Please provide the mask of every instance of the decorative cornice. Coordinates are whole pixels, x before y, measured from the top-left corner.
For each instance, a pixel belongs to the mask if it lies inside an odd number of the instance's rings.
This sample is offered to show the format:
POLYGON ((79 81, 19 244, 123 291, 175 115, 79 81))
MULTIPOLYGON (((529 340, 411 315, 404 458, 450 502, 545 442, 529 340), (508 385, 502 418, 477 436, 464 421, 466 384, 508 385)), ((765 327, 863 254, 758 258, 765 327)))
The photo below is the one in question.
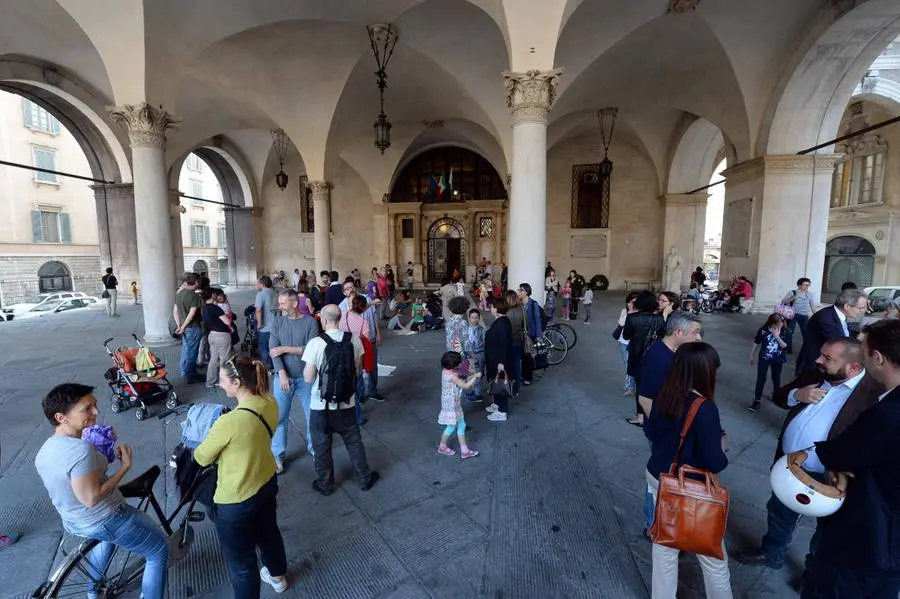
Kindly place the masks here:
POLYGON ((659 197, 665 206, 673 206, 677 205, 684 206, 707 206, 709 195, 705 193, 696 193, 694 194, 665 194, 659 197))
POLYGON ((548 71, 530 70, 524 73, 505 71, 503 75, 507 107, 511 108, 514 124, 529 122, 536 122, 547 123, 549 112, 556 100, 559 77, 564 69, 553 69, 548 71))
POLYGON ((830 175, 837 161, 841 159, 841 155, 833 154, 811 154, 807 155, 771 155, 755 158, 738 164, 725 170, 721 173, 726 179, 728 183, 738 183, 754 177, 760 176, 764 173, 785 172, 808 173, 826 173, 830 175))
POLYGON ((328 200, 330 196, 330 190, 334 187, 329 181, 307 181, 307 188, 311 191, 314 201, 328 200))
POLYGON ((667 13, 683 14, 695 10, 700 1, 701 0, 669 0, 669 4, 667 13))
POLYGON ((176 129, 182 121, 161 108, 153 107, 145 102, 138 105, 128 105, 106 107, 112 119, 124 127, 128 134, 132 147, 148 147, 165 148, 165 134, 167 129, 176 129))
POLYGON ((98 184, 89 186, 94 190, 95 199, 112 198, 129 198, 133 199, 134 195, 134 190, 133 183, 115 183, 111 184, 98 184))
POLYGON ((878 153, 887 151, 888 145, 879 134, 868 134, 864 136, 855 138, 836 144, 835 149, 840 152, 846 155, 846 159, 851 159, 855 157, 878 153))

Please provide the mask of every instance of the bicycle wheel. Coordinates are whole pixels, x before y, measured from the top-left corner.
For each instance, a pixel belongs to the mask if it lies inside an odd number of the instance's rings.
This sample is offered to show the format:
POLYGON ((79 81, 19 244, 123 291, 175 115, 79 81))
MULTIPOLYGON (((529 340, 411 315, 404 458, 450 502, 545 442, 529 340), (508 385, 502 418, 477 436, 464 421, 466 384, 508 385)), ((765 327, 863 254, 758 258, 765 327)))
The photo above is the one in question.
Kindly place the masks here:
POLYGON ((88 561, 88 556, 100 542, 92 539, 83 542, 74 550, 65 556, 50 578, 32 596, 42 599, 78 597, 84 598, 92 587, 98 597, 112 599, 139 585, 144 565, 143 558, 125 551, 119 551, 117 547, 113 547, 108 564, 102 573, 88 561))
POLYGON ((569 350, 573 349, 577 343, 577 334, 575 330, 572 326, 562 322, 555 322, 547 328, 550 329, 558 329, 565 337, 567 344, 569 350))
POLYGON ((549 346, 548 353, 548 364, 552 365, 556 365, 562 362, 567 355, 569 348, 565 335, 560 331, 556 329, 549 329, 544 333, 543 338, 549 346))

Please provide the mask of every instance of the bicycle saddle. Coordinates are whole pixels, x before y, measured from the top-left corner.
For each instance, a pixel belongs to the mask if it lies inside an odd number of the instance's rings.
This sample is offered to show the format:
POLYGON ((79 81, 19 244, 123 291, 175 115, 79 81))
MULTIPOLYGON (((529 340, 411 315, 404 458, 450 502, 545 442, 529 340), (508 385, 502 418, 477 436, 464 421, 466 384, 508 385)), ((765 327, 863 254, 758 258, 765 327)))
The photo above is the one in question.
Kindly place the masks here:
POLYGON ((161 469, 158 465, 154 465, 146 471, 135 478, 124 484, 120 485, 119 490, 125 498, 143 498, 151 494, 155 482, 161 473, 161 469))

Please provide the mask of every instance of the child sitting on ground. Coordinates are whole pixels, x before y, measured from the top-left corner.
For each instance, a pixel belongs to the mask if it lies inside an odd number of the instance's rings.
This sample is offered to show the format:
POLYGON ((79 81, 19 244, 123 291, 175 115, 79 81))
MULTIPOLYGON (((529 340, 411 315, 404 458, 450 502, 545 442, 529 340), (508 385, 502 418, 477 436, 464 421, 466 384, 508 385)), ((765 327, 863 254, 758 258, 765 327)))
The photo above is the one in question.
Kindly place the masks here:
POLYGON ((442 455, 451 456, 457 453, 447 446, 450 435, 456 430, 460 446, 460 457, 465 459, 477 456, 478 452, 469 448, 466 443, 465 432, 466 425, 461 405, 461 395, 463 390, 469 390, 481 376, 481 372, 476 372, 465 380, 461 379, 456 371, 462 362, 462 356, 457 352, 450 351, 445 353, 441 358, 442 378, 441 411, 438 418, 438 423, 445 426, 437 452, 442 455))

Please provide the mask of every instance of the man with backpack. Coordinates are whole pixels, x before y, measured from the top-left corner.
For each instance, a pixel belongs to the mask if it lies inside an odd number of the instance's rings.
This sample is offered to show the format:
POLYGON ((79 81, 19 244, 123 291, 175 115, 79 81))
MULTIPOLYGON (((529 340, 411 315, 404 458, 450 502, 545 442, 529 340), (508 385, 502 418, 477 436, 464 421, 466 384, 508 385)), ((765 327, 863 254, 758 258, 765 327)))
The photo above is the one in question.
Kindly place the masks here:
POLYGON ((337 305, 329 304, 321 310, 320 317, 324 332, 306 345, 302 358, 305 364, 304 379, 311 386, 310 413, 310 428, 312 435, 315 467, 318 479, 313 482, 313 489, 327 497, 334 492, 334 471, 332 455, 332 440, 335 433, 340 435, 348 452, 360 488, 367 492, 381 476, 369 468, 355 413, 356 397, 356 378, 361 375, 363 349, 360 340, 339 329, 341 311, 337 305))

